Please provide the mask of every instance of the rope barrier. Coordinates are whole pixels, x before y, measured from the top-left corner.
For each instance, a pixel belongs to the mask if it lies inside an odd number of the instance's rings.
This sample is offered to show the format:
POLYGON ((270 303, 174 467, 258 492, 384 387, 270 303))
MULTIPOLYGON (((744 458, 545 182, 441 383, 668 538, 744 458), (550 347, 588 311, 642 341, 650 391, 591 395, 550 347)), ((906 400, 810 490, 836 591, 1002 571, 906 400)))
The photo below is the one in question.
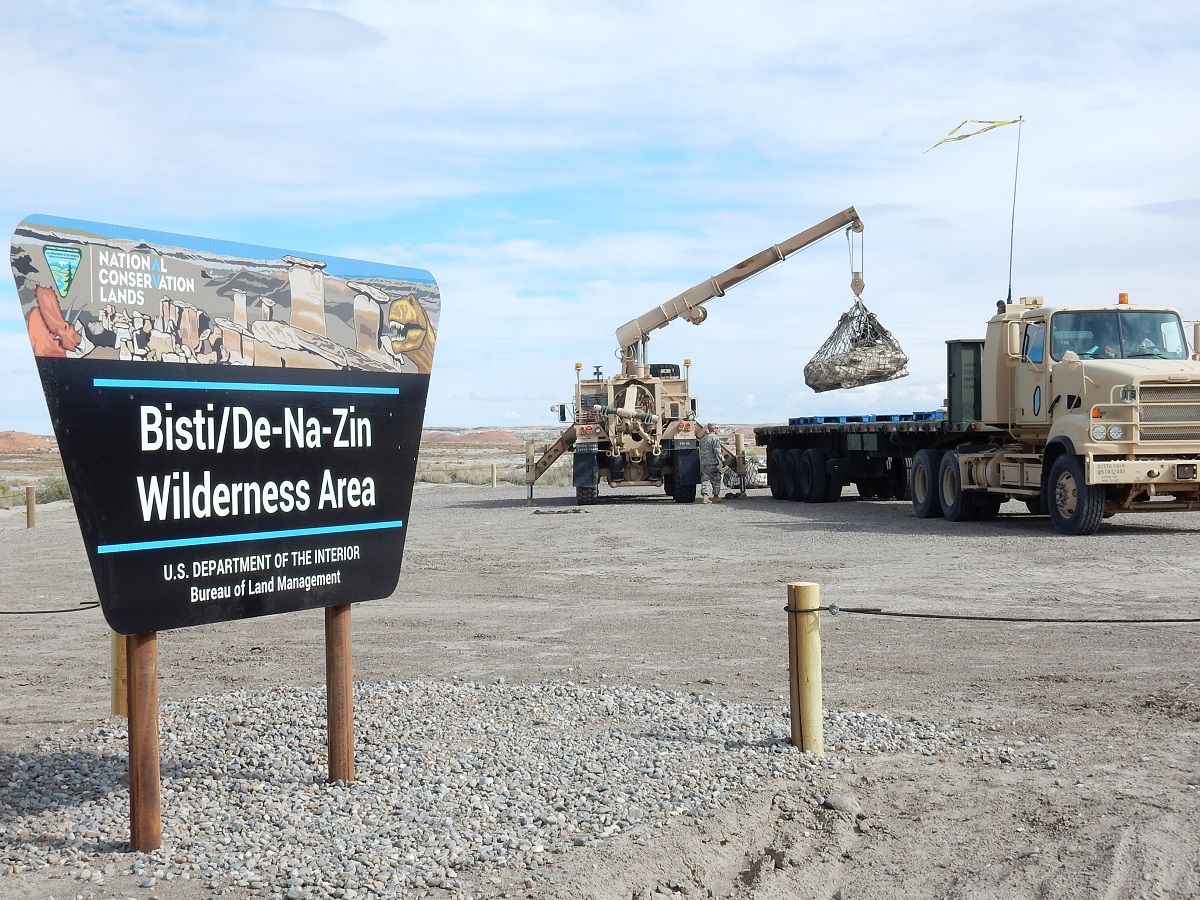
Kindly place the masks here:
POLYGON ((50 610, 15 611, 9 610, 4 610, 0 611, 0 615, 34 615, 47 614, 68 613, 88 610, 97 608, 101 605, 98 602, 73 608, 50 610))
POLYGON ((1017 623, 1064 624, 1200 624, 1200 618, 1165 618, 1145 619, 1141 618, 1119 619, 1097 619, 1085 618, 1075 619, 1039 617, 993 616, 979 616, 948 614, 897 612, 886 611, 881 608, 843 608, 834 602, 826 606, 811 609, 799 609, 785 606, 783 611, 791 613, 828 611, 832 617, 844 613, 900 618, 1017 623))

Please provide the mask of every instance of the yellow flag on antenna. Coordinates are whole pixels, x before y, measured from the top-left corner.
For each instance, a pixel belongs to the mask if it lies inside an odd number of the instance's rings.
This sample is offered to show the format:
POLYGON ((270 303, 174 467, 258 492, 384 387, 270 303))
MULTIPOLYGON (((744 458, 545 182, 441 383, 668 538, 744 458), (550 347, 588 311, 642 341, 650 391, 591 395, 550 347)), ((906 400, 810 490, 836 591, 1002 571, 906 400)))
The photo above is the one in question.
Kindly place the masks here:
POLYGON ((1019 118, 1015 120, 965 120, 949 132, 947 136, 923 152, 926 153, 940 145, 949 142, 958 141, 1010 124, 1015 124, 1023 120, 1019 118), (974 124, 986 126, 976 130, 961 134, 957 133, 969 124, 974 124))

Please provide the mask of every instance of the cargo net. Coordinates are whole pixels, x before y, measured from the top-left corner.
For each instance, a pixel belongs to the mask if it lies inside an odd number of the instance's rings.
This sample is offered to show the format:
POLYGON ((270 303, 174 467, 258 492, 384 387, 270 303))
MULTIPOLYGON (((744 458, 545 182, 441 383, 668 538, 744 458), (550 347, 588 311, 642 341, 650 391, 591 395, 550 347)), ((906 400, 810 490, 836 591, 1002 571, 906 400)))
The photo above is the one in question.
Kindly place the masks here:
POLYGON ((815 392, 852 388, 900 378, 906 376, 908 359, 891 333, 879 323, 875 315, 867 310, 860 297, 856 296, 854 304, 841 318, 834 331, 804 368, 804 382, 815 392))

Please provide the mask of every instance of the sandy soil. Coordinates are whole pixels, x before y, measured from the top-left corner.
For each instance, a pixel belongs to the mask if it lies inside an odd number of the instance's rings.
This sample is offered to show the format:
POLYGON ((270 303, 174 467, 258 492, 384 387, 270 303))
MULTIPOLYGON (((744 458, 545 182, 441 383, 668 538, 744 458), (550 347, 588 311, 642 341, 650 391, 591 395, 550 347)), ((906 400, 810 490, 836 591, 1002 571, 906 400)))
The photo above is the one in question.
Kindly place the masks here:
MULTIPOLYGON (((616 840, 564 854, 539 897, 629 900, 660 894, 749 898, 1179 898, 1200 896, 1200 690, 1196 683, 1200 516, 1117 516, 1092 538, 1059 538, 1046 520, 1009 503, 996 522, 955 524, 914 519, 907 503, 852 500, 820 506, 773 501, 765 491, 717 505, 680 506, 652 494, 609 493, 610 503, 576 509, 570 489, 541 489, 531 509, 520 486, 417 485, 402 578, 394 596, 354 607, 355 677, 367 681, 420 678, 528 681, 611 679, 775 704, 787 696, 785 598, 788 581, 818 582, 824 602, 934 618, 887 617, 851 612, 822 618, 825 704, 935 722, 978 719, 1014 751, 987 765, 954 757, 863 756, 840 782, 867 818, 826 812, 782 794, 762 794, 728 817, 678 824, 646 848, 616 840), (1022 747, 1042 744, 1055 767, 1020 764, 1022 747), (1173 624, 1132 624, 1146 619, 1188 619, 1173 624)), ((0 682, 0 752, 27 752, 44 735, 86 730, 108 714, 108 632, 98 610, 45 615, 6 615, 0 682)), ((163 700, 273 684, 320 685, 324 679, 323 618, 320 611, 160 634, 160 692, 163 700)), ((37 528, 26 529, 24 510, 0 511, 0 610, 9 613, 78 607, 96 597, 72 509, 65 503, 39 508, 37 528)), ((28 873, 0 878, 0 897, 207 896, 198 885, 161 884, 151 892, 114 878, 105 888, 28 873)))

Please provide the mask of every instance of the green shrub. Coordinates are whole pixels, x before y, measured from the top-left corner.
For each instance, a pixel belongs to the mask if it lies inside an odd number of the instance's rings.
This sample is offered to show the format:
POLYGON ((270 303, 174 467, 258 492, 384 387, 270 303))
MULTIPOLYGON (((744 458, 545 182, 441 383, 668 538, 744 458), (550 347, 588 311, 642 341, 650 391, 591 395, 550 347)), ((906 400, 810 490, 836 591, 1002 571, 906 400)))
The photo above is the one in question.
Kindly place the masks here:
POLYGON ((40 504, 72 499, 68 483, 64 476, 54 476, 40 480, 36 489, 36 502, 40 504))

